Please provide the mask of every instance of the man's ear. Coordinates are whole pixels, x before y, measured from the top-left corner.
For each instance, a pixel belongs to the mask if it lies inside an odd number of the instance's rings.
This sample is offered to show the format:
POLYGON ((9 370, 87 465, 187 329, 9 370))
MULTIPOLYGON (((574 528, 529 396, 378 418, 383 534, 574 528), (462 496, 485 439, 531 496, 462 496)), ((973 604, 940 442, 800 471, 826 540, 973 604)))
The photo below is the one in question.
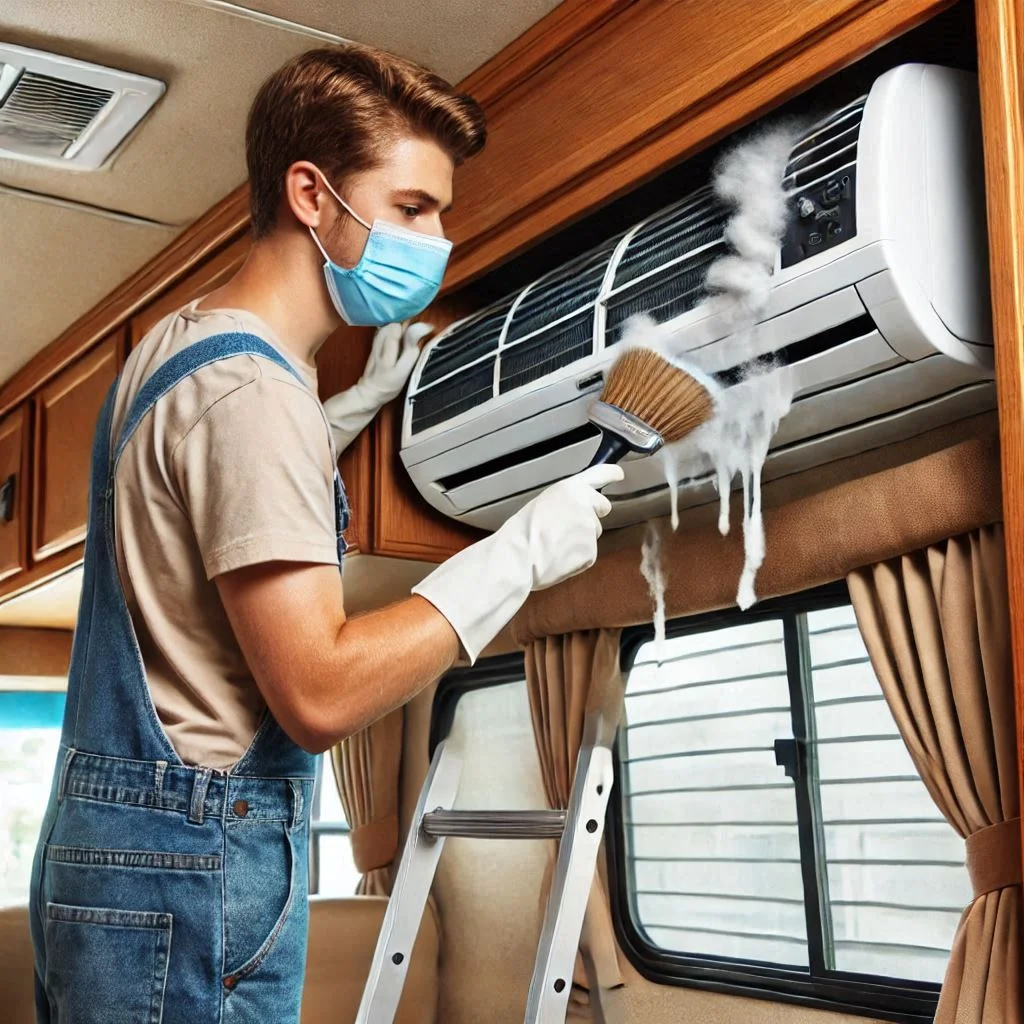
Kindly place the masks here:
POLYGON ((302 224, 315 230, 322 229, 328 199, 319 172, 315 166, 307 161, 298 161, 288 167, 285 173, 283 199, 297 220, 302 224))

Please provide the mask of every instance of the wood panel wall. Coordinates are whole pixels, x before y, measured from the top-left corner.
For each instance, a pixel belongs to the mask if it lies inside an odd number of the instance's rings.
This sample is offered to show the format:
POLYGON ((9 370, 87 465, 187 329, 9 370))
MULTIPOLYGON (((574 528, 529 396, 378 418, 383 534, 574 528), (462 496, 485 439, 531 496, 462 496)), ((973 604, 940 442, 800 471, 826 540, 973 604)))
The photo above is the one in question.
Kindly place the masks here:
POLYGON ((1024 8, 1019 0, 975 0, 979 61, 979 79, 984 133, 991 279, 1001 450, 1005 535, 1016 692, 1017 736, 1020 787, 1024 793, 1024 8))

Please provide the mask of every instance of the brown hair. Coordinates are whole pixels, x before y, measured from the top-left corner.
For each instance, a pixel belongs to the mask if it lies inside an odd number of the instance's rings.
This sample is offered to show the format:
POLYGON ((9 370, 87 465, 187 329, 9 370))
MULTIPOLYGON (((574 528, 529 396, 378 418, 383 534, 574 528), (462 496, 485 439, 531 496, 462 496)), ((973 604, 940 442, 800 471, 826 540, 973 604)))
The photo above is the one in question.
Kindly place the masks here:
POLYGON ((287 168, 300 159, 315 163, 339 189, 349 175, 376 167, 382 149, 400 136, 410 134, 428 137, 442 147, 457 164, 481 150, 487 135, 482 109, 471 97, 459 94, 436 74, 408 60, 369 46, 355 44, 311 50, 292 59, 263 83, 250 109, 246 134, 246 155, 251 191, 251 222, 256 238, 266 235, 274 226, 287 168))

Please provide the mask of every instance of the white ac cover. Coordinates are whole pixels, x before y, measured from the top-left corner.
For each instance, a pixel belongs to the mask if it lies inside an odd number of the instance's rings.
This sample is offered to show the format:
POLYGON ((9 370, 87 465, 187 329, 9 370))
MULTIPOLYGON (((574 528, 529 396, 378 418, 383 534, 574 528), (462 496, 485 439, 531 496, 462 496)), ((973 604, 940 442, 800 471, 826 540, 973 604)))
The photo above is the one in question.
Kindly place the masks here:
MULTIPOLYGON (((792 150, 784 184, 797 211, 776 262, 771 302, 754 332, 755 353, 792 365, 797 387, 792 407, 773 440, 762 478, 774 479, 881 446, 995 406, 982 162, 976 79, 968 73, 931 65, 909 64, 892 69, 874 82, 868 94, 819 121, 792 150)), ((721 235, 728 215, 708 186, 442 333, 425 347, 405 399, 401 454, 411 478, 430 505, 460 521, 493 530, 546 484, 585 468, 599 441, 586 412, 599 392, 626 318, 640 311, 672 324, 685 349, 700 349, 703 366, 728 351, 723 329, 700 303, 708 264, 728 251, 721 235)), ((607 525, 618 527, 666 513, 670 502, 662 462, 658 457, 624 461, 625 481, 605 489, 614 506, 607 525)), ((712 473, 696 454, 694 464, 680 467, 679 506, 691 507, 717 499, 712 473)), ((723 381, 740 368, 723 365, 723 381)))

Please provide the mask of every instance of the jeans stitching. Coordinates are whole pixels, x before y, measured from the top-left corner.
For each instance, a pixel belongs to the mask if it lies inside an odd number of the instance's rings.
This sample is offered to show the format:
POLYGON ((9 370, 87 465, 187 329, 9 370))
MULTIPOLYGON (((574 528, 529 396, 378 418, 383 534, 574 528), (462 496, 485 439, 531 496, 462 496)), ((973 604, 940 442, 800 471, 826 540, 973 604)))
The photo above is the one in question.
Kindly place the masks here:
POLYGON ((140 868, 150 868, 164 870, 202 871, 216 871, 221 869, 221 856, 158 851, 143 851, 83 848, 54 845, 46 847, 46 860, 50 862, 84 866, 99 866, 131 869, 140 868))
POLYGON ((166 934, 166 941, 162 948, 163 968, 162 972, 163 976, 159 992, 159 999, 154 989, 153 1005, 151 1009, 151 1024, 161 1024, 166 994, 167 983, 169 972, 170 954, 173 935, 173 915, 169 915, 169 919, 166 934))
POLYGON ((75 924, 93 924, 103 926, 152 930, 163 930, 168 927, 172 918, 171 914, 154 911, 138 911, 113 908, 83 907, 53 902, 46 902, 46 919, 51 921, 75 924))

